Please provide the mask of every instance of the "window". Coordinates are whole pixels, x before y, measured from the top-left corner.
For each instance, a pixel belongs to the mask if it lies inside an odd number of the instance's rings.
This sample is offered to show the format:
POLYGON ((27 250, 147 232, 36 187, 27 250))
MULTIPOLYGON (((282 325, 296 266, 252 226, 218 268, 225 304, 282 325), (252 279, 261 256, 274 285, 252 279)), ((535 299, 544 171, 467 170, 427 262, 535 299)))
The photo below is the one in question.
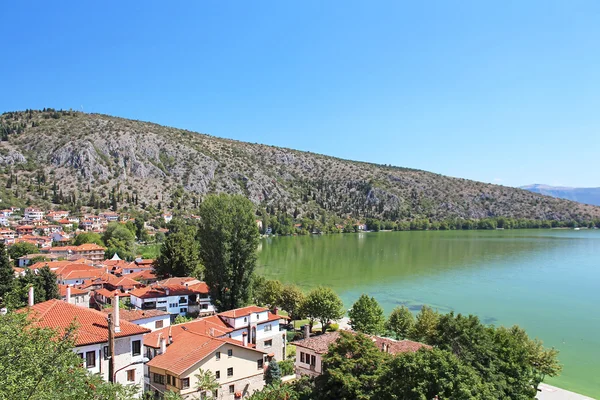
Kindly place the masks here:
POLYGON ((140 355, 141 353, 141 341, 139 340, 136 340, 132 341, 132 354, 133 356, 140 355))
POLYGON ((81 360, 80 366, 83 367, 84 361, 83 362, 84 358, 84 354, 82 353, 76 353, 80 356, 81 360))
POLYGON ((180 313, 187 313, 187 308, 180 308, 180 313))
POLYGON ((311 358, 310 363, 311 366, 315 366, 316 364, 316 356, 313 355, 309 358, 311 358))
POLYGON ((91 352, 86 352, 85 359, 86 357, 86 367, 88 368, 92 368, 96 366, 96 356, 95 351, 89 351, 91 352))
POLYGON ((266 325, 264 328, 264 331, 267 332, 272 331, 272 325, 268 324, 270 325, 266 325))
POLYGON ((305 361, 305 354, 304 352, 300 352, 300 362, 304 363, 305 361))
POLYGON ((155 321, 155 329, 158 329, 163 327, 163 325, 164 321, 160 320, 159 321, 155 321))
POLYGON ((182 384, 182 389, 185 389, 189 388, 189 378, 184 378, 181 380, 182 384))
POLYGON ((221 353, 220 352, 216 352, 216 360, 220 360, 221 356, 221 353))
POLYGON ((258 361, 257 359, 257 369, 263 369, 263 359, 259 359, 258 361))
POLYGON ((135 369, 129 369, 131 370, 127 370, 127 381, 132 382, 136 381, 135 380, 135 369))
POLYGON ((208 309, 208 304, 203 304, 201 305, 202 309, 208 309))
POLYGON ((166 377, 167 386, 168 385, 173 385, 173 383, 174 383, 172 379, 174 378, 172 376, 167 374, 166 377))
POLYGON ((162 375, 154 373, 154 382, 160 384, 164 385, 165 379, 164 375, 162 375))
POLYGON ((228 349, 228 352, 227 350, 228 357, 232 357, 233 353, 233 350, 232 349, 228 349))
POLYGON ((258 312, 256 315, 256 319, 259 320, 260 319, 260 315, 258 312))
POLYGON ((232 394, 235 392, 235 385, 229 385, 229 393, 232 394))
POLYGON ((271 347, 272 345, 272 340, 268 340, 264 342, 265 349, 266 348, 271 347))
POLYGON ((215 379, 218 379, 216 380, 220 379, 220 371, 216 371, 215 374, 215 379))
POLYGON ((244 323, 247 323, 247 317, 244 317, 244 323))
POLYGON ((229 377, 233 376, 233 367, 231 367, 227 369, 227 376, 229 377))
POLYGON ((103 354, 104 360, 108 360, 110 356, 109 352, 109 348, 108 346, 104 346, 103 349, 103 354))

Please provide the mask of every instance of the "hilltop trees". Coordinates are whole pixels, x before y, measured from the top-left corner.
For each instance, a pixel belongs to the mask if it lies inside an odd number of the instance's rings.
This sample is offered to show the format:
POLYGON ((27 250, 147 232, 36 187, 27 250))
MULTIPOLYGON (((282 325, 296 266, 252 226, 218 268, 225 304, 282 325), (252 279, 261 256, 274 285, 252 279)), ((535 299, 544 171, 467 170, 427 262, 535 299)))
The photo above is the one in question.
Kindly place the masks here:
POLYGON ((239 195, 229 195, 221 194, 208 196, 200 206, 200 222, 197 234, 200 245, 200 259, 205 268, 205 279, 210 289, 212 298, 216 307, 221 311, 237 308, 246 304, 249 300, 251 280, 256 264, 256 250, 258 245, 259 235, 254 215, 254 205, 246 198, 239 195))
POLYGON ((14 277, 14 273, 13 268, 10 263, 4 242, 0 242, 0 304, 4 303, 6 294, 11 290, 14 277))
POLYGON ((353 305, 348 314, 350 320, 350 324, 353 330, 367 334, 376 335, 383 333, 385 320, 383 310, 374 297, 363 294, 359 298, 353 305))

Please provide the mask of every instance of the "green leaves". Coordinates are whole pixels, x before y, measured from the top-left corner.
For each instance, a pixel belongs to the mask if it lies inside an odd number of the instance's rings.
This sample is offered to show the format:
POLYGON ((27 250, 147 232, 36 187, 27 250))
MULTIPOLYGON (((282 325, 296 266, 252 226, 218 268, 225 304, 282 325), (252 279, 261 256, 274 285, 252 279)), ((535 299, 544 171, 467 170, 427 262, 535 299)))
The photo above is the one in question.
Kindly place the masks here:
POLYGON ((377 335, 383 333, 385 319, 383 310, 375 298, 362 294, 359 298, 353 305, 348 314, 350 320, 350 324, 355 331, 373 335, 377 335))
POLYGON ((312 321, 319 320, 322 325, 323 333, 326 333, 327 325, 333 320, 341 319, 345 313, 343 303, 336 293, 330 288, 320 286, 311 291, 307 296, 302 308, 302 312, 311 320, 311 327, 312 325, 312 321))
POLYGON ((254 206, 245 196, 220 194, 208 196, 200 206, 200 222, 197 235, 200 245, 200 259, 205 268, 205 280, 209 287, 211 297, 219 312, 245 306, 249 300, 251 280, 256 264, 256 251, 259 239, 259 235, 254 214, 254 206))
POLYGON ((390 315, 389 319, 386 321, 385 326, 386 330, 390 332, 395 339, 400 340, 408 338, 413 330, 415 322, 415 319, 412 313, 406 306, 395 307, 390 315))
POLYGON ((175 277, 194 276, 201 278, 203 268, 200 262, 200 246, 195 237, 197 230, 196 226, 192 224, 183 224, 175 228, 167 237, 161 247, 160 254, 154 262, 154 272, 159 278, 175 277))

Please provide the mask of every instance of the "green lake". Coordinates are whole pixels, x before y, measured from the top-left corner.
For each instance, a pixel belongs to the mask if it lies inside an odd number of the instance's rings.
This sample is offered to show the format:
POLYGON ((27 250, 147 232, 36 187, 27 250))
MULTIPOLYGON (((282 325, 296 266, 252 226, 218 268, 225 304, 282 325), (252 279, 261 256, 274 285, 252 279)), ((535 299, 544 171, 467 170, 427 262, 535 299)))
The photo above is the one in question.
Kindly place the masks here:
POLYGON ((388 232, 269 238, 261 240, 258 272, 269 278, 297 284, 306 290, 322 284, 336 289, 348 308, 363 293, 374 296, 388 313, 397 305, 405 304, 416 312, 424 303, 443 312, 453 311, 465 314, 476 314, 486 323, 498 325, 521 325, 533 337, 538 337, 547 345, 560 349, 559 358, 564 367, 560 377, 545 380, 550 384, 591 396, 600 397, 600 230, 516 230, 512 231, 464 231, 388 232))

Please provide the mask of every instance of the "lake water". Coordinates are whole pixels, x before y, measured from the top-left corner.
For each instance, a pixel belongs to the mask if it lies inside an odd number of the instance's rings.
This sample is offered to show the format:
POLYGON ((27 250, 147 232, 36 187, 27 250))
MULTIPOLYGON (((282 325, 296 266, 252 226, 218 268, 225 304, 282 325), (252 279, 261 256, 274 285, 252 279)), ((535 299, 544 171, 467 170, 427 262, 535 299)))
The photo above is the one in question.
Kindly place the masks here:
POLYGON ((258 272, 269 278, 297 284, 307 290, 319 285, 326 285, 335 289, 348 308, 363 293, 375 296, 388 314, 397 305, 405 304, 416 312, 424 303, 443 312, 451 311, 476 314, 486 323, 505 325, 517 324, 525 328, 530 336, 540 338, 548 346, 554 346, 560 350, 559 358, 564 367, 560 377, 545 380, 550 384, 591 396, 600 397, 600 230, 516 230, 512 231, 463 231, 389 232, 270 238, 260 241, 258 272))

